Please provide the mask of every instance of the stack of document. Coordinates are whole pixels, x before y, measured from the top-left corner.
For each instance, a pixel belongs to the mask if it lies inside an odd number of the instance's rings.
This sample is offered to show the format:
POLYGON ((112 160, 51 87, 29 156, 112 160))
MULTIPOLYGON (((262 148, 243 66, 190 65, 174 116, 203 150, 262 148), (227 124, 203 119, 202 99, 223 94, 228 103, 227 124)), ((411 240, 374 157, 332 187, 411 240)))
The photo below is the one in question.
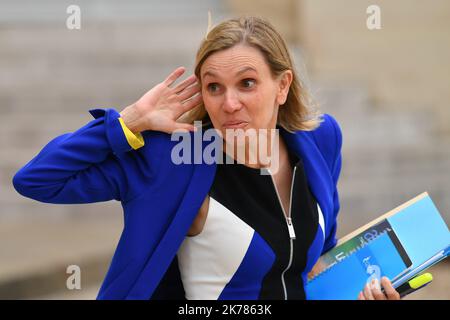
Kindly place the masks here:
POLYGON ((449 256, 450 240, 450 232, 445 222, 428 194, 425 192, 383 215, 375 220, 339 240, 337 245, 320 258, 314 273, 311 273, 305 288, 308 299, 355 299, 366 284, 374 278, 388 277, 396 288, 428 268, 449 256))

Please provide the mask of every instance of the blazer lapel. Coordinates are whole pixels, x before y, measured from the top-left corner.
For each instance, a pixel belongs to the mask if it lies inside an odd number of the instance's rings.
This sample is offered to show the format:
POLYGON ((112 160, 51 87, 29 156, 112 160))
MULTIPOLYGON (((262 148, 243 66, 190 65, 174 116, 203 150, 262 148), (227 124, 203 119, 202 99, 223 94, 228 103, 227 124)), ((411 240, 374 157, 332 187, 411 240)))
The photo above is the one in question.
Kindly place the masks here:
POLYGON ((315 197, 324 215, 326 232, 328 233, 329 227, 327 223, 333 215, 333 183, 329 168, 328 167, 323 155, 318 148, 311 133, 306 131, 299 131, 294 134, 289 132, 282 128, 280 128, 280 132, 285 141, 288 146, 296 155, 302 159, 311 191, 315 197))

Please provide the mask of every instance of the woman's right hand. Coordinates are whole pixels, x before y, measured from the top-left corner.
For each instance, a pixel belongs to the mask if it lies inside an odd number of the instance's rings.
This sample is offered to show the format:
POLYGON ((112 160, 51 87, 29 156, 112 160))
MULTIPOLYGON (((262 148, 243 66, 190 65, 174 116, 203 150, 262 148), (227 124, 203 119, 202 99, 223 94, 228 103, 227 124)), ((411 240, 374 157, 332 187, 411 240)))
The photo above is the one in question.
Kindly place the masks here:
POLYGON ((120 114, 125 124, 131 131, 135 133, 147 130, 152 130, 170 133, 178 129, 183 129, 191 131, 195 131, 195 127, 191 124, 175 122, 182 114, 199 105, 202 101, 200 86, 195 75, 192 75, 174 87, 170 87, 185 71, 185 67, 179 67, 172 72, 164 81, 155 86, 141 97, 138 101, 122 110, 120 114))

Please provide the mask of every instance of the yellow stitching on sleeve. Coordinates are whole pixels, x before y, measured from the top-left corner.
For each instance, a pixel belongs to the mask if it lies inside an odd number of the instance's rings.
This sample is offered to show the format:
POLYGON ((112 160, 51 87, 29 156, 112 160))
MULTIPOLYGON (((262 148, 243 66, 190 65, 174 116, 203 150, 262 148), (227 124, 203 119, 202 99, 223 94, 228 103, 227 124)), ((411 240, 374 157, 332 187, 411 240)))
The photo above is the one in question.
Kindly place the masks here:
POLYGON ((141 134, 142 133, 138 133, 134 134, 125 124, 122 118, 119 117, 118 119, 125 134, 127 141, 134 150, 135 150, 143 146, 144 146, 144 140, 141 134))

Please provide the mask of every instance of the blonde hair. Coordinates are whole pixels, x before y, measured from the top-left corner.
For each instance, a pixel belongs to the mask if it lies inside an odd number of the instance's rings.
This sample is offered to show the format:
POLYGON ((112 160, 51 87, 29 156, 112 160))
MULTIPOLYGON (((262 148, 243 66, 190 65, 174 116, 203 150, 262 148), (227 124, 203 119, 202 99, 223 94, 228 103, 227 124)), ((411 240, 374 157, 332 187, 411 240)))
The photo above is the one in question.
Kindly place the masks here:
MULTIPOLYGON (((290 132, 294 132, 298 130, 310 131, 318 127, 321 121, 321 114, 312 102, 311 96, 297 75, 290 56, 284 41, 281 36, 269 22, 261 18, 255 17, 241 17, 228 20, 219 24, 209 31, 201 43, 197 53, 194 73, 201 83, 200 70, 205 60, 211 55, 216 52, 227 49, 239 44, 245 44, 251 46, 260 50, 269 66, 272 76, 276 77, 286 70, 291 70, 293 74, 293 79, 289 89, 287 100, 279 110, 278 115, 277 124, 290 132)), ((182 122, 190 123, 201 120, 203 125, 210 124, 211 122, 203 102, 193 109, 185 113, 182 117, 182 122)))

